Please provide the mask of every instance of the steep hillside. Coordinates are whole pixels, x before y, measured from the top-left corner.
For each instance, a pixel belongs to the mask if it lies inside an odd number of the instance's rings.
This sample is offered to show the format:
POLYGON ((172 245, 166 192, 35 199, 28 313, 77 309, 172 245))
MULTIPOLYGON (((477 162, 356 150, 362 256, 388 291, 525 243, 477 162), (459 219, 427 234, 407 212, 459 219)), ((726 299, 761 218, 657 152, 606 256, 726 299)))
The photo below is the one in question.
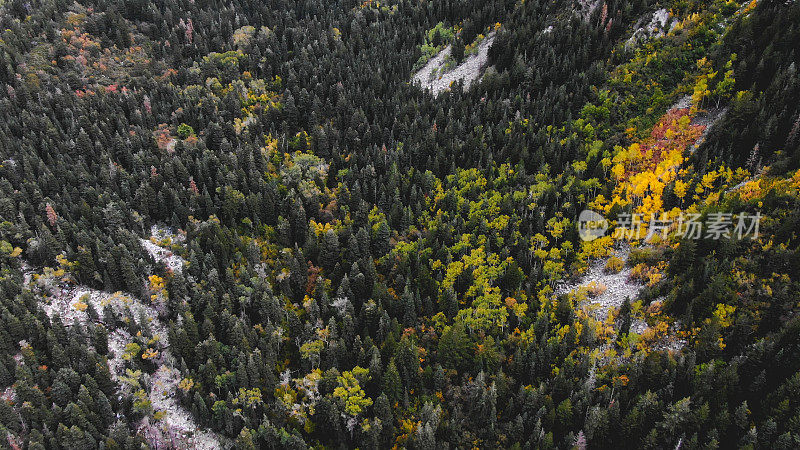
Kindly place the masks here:
POLYGON ((800 80, 797 76, 800 4, 790 1, 506 1, 286 1, 13 0, 0 3, 0 446, 15 448, 787 448, 800 447, 798 384, 800 380, 800 241, 800 80))

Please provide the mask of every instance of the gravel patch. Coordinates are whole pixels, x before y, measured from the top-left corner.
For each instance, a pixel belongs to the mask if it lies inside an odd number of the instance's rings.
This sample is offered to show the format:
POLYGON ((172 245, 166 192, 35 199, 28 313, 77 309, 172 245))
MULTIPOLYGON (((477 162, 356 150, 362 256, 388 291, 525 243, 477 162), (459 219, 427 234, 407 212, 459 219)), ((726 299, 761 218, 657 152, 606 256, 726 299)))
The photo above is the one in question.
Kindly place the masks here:
POLYGON ((174 272, 181 272, 186 262, 183 258, 173 253, 171 249, 165 248, 157 245, 166 239, 170 239, 172 243, 179 244, 185 242, 185 237, 182 233, 173 231, 172 229, 165 227, 161 227, 154 225, 151 229, 151 235, 149 239, 140 239, 141 246, 157 261, 164 263, 168 269, 174 272))
POLYGON ((450 88, 452 83, 463 80, 465 90, 479 78, 488 60, 488 51, 494 41, 495 33, 491 32, 479 43, 477 53, 465 57, 460 65, 445 73, 432 76, 434 70, 439 70, 444 66, 446 57, 450 54, 451 46, 449 45, 433 58, 412 77, 412 82, 419 85, 437 95, 441 92, 450 88))
POLYGON ((662 37, 677 26, 678 20, 672 17, 670 12, 663 8, 654 12, 647 24, 642 26, 643 19, 636 25, 636 29, 625 44, 626 49, 630 49, 642 42, 662 37))
POLYGON ((671 325, 666 334, 660 341, 653 346, 653 349, 657 351, 676 352, 680 352, 681 349, 686 346, 687 342, 685 339, 678 338, 677 334, 680 328, 680 323, 677 321, 671 325))
POLYGON ((575 7, 572 11, 583 20, 587 23, 591 18, 592 14, 599 8, 601 4, 601 0, 577 0, 575 7))
POLYGON ((686 95, 678 100, 678 101, 669 108, 669 110, 678 109, 687 109, 691 107, 692 103, 692 99, 691 95, 686 95))
POLYGON ((649 328, 649 327, 645 321, 641 319, 632 319, 631 324, 629 331, 631 333, 639 334, 640 335, 649 328))
POLYGON ((700 136, 690 148, 688 152, 693 153, 702 145, 712 128, 727 112, 728 108, 724 107, 725 108, 711 108, 696 115, 692 120, 691 124, 704 126, 705 128, 700 136))
POLYGON ((149 398, 155 411, 163 411, 167 413, 158 423, 143 423, 142 428, 145 434, 153 432, 152 427, 157 427, 163 441, 175 443, 180 442, 193 449, 218 449, 222 447, 213 433, 199 428, 189 413, 179 404, 175 393, 182 376, 178 370, 171 366, 163 365, 153 374, 150 381, 151 389, 149 393, 149 398))
MULTIPOLYGON (((163 411, 164 415, 158 422, 146 417, 138 428, 154 448, 163 448, 166 442, 168 448, 222 449, 222 445, 215 434, 198 426, 189 412, 178 403, 176 390, 182 376, 170 351, 166 325, 160 320, 156 309, 143 303, 134 296, 120 292, 109 293, 80 285, 74 285, 54 277, 43 275, 29 285, 45 298, 41 306, 50 318, 58 316, 66 326, 81 322, 86 323, 90 320, 86 309, 93 307, 102 318, 104 308, 109 307, 119 316, 131 318, 143 328, 147 327, 158 340, 157 350, 160 354, 153 360, 158 368, 145 384, 154 412, 163 411)), ((130 395, 120 378, 125 373, 125 362, 122 358, 127 344, 135 341, 125 328, 109 329, 108 344, 109 348, 108 365, 113 379, 119 386, 119 396, 130 395)), ((26 279, 34 280, 33 273, 28 274, 26 268, 26 279)))
MULTIPOLYGON (((595 320, 603 321, 608 317, 609 313, 621 307, 627 297, 632 303, 637 300, 640 289, 645 285, 637 280, 630 280, 631 268, 626 267, 618 273, 605 273, 604 268, 606 263, 611 256, 616 256, 627 263, 631 250, 630 245, 622 244, 607 258, 603 258, 592 262, 586 273, 576 281, 563 283, 557 286, 554 292, 558 295, 565 294, 587 287, 592 283, 606 285, 606 291, 594 298, 588 297, 584 305, 590 312, 595 320)), ((677 352, 686 345, 686 341, 677 337, 681 324, 677 321, 672 324, 664 337, 654 344, 652 348, 657 351, 668 351, 677 352)), ((641 317, 633 317, 629 332, 641 335, 651 328, 641 317)), ((609 347, 605 345, 600 350, 604 350, 609 347)))
MULTIPOLYGON (((644 285, 634 280, 629 280, 632 268, 626 267, 618 273, 605 273, 604 268, 608 258, 604 258, 592 262, 586 273, 575 282, 562 284, 556 287, 555 291, 557 295, 565 294, 583 288, 588 287, 590 283, 606 286, 606 290, 596 297, 587 299, 587 303, 596 319, 601 321, 605 319, 610 311, 620 307, 628 297, 632 303, 638 297, 639 291, 644 285)), ((614 251, 611 254, 626 262, 631 250, 629 245, 623 245, 614 251)))

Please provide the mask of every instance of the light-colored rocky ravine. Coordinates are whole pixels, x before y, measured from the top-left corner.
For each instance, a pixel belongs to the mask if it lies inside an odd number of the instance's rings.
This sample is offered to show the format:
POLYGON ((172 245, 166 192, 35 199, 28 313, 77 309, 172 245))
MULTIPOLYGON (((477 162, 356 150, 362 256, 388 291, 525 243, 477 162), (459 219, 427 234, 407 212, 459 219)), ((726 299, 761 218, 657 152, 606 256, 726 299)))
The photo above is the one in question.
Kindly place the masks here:
POLYGON ((172 271, 177 272, 181 272, 185 264, 185 260, 179 256, 174 254, 168 245, 181 243, 185 240, 185 236, 179 231, 176 232, 169 228, 155 225, 151 227, 151 235, 149 239, 140 239, 140 243, 145 250, 158 262, 162 262, 172 271))
MULTIPOLYGON (((102 318, 105 309, 110 307, 115 315, 125 321, 134 321, 141 329, 147 329, 152 337, 152 348, 159 353, 152 361, 156 367, 155 373, 140 375, 154 414, 158 419, 148 416, 140 423, 139 430, 152 447, 218 449, 225 448, 216 434, 199 426, 188 411, 179 404, 176 392, 178 384, 183 377, 170 350, 167 327, 159 317, 158 310, 133 295, 120 292, 110 293, 90 288, 73 282, 67 274, 60 276, 50 270, 39 274, 26 265, 24 269, 26 286, 42 297, 41 307, 50 318, 58 317, 67 327, 79 322, 87 323, 91 320, 87 311, 91 306, 102 318)), ((105 324, 108 328, 108 365, 113 379, 118 385, 119 395, 131 395, 131 390, 126 379, 128 375, 123 357, 127 345, 136 341, 124 327, 117 328, 112 324, 105 324)), ((154 242, 164 242, 165 237, 172 237, 172 242, 182 242, 182 236, 176 237, 163 228, 154 227, 151 239, 141 239, 142 245, 157 261, 164 261, 171 270, 180 271, 184 260, 159 246, 154 242)))
POLYGON ((435 95, 450 88, 453 83, 463 79, 463 89, 468 89, 471 84, 479 79, 488 61, 488 51, 494 41, 495 33, 491 32, 477 45, 477 52, 465 57, 461 64, 452 69, 442 73, 447 57, 451 51, 451 45, 446 46, 439 54, 429 60, 412 78, 412 82, 417 83, 424 88, 429 90, 435 95))
MULTIPOLYGON (((594 297, 589 297, 587 301, 589 308, 597 320, 604 320, 610 311, 620 307, 628 297, 632 303, 636 300, 640 290, 644 285, 637 280, 631 279, 631 268, 627 266, 617 273, 607 272, 604 269, 609 257, 593 261, 584 275, 574 282, 565 282, 557 286, 555 290, 556 294, 565 294, 583 288, 590 288, 590 285, 605 286, 605 291, 594 297)), ((632 250, 629 245, 623 244, 611 253, 626 263, 632 250)))
MULTIPOLYGON (((628 264, 632 248, 628 243, 619 243, 612 251, 608 257, 598 259, 591 262, 587 271, 576 280, 565 281, 555 287, 555 294, 560 295, 578 291, 589 292, 594 291, 595 295, 587 295, 584 303, 579 306, 585 309, 598 321, 605 321, 611 313, 617 312, 627 298, 632 304, 638 299, 641 289, 646 286, 643 282, 632 276, 633 270, 628 264), (624 265, 620 271, 606 271, 606 265, 612 257, 620 258, 624 265)), ((685 340, 678 338, 677 334, 680 324, 676 322, 671 324, 666 333, 652 347, 657 350, 678 351, 686 344, 685 340)), ((638 335, 643 335, 649 332, 655 335, 655 330, 646 322, 640 313, 633 316, 629 332, 638 335)), ((663 299, 657 299, 650 303, 652 308, 660 309, 663 299)))

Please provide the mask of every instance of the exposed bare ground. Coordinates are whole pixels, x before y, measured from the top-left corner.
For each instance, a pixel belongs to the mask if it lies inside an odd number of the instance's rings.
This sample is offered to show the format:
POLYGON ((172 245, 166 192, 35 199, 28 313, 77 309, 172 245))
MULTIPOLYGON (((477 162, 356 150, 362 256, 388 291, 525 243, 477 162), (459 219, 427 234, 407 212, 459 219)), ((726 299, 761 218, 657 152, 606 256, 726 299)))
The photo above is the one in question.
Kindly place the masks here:
POLYGON ((160 246, 159 243, 165 240, 177 243, 182 242, 185 238, 182 234, 173 232, 170 228, 160 227, 154 225, 151 229, 151 235, 150 239, 140 239, 141 246, 157 261, 162 262, 171 270, 177 272, 182 271, 185 261, 179 256, 174 254, 170 249, 160 246))
MULTIPOLYGON (((175 365, 175 360, 170 351, 166 325, 161 322, 155 309, 143 303, 132 295, 117 293, 112 294, 78 285, 73 287, 40 278, 40 288, 45 288, 52 294, 49 305, 44 303, 43 308, 50 317, 59 316, 65 325, 70 325, 78 321, 85 322, 90 321, 87 313, 76 308, 76 304, 84 303, 93 307, 100 313, 108 305, 117 313, 129 317, 143 327, 148 327, 154 336, 158 336, 160 353, 155 362, 158 368, 146 384, 149 398, 155 412, 162 411, 166 414, 161 420, 154 422, 145 419, 139 429, 151 440, 151 444, 170 442, 176 447, 210 449, 223 448, 214 434, 199 427, 188 412, 177 402, 176 387, 182 377, 175 365)), ((113 379, 119 383, 121 375, 124 375, 124 362, 121 357, 125 350, 125 346, 134 340, 125 329, 114 329, 110 331, 108 342, 110 352, 108 362, 113 379)))
MULTIPOLYGON (((69 326, 77 322, 87 323, 90 319, 82 304, 93 307, 101 315, 105 307, 110 307, 115 313, 135 321, 142 328, 147 327, 158 340, 157 347, 159 354, 154 361, 158 368, 151 376, 144 375, 145 386, 154 411, 165 413, 158 421, 148 417, 143 420, 138 428, 153 447, 163 447, 165 443, 171 448, 223 449, 219 439, 214 433, 199 427, 190 414, 178 402, 175 389, 182 378, 169 347, 167 328, 160 319, 156 309, 132 295, 119 292, 114 294, 67 282, 46 273, 35 277, 31 268, 24 264, 26 285, 40 293, 45 299, 41 306, 50 318, 59 316, 64 325, 69 326)), ((133 338, 124 328, 109 329, 108 344, 109 348, 108 365, 114 381, 120 384, 119 395, 129 394, 123 387, 121 376, 125 375, 125 365, 122 356, 128 343, 133 342, 133 338)), ((179 271, 184 263, 181 257, 160 253, 165 250, 149 240, 142 239, 142 245, 150 251, 148 244, 158 250, 152 255, 158 260, 164 260, 171 269, 179 271)), ((153 240, 160 241, 167 237, 165 229, 153 227, 153 240)), ((172 236, 180 243, 181 237, 172 236)))
POLYGON ((412 82, 420 84, 423 88, 428 89, 435 95, 450 88, 451 84, 460 80, 464 80, 464 89, 468 87, 479 78, 488 60, 488 51, 494 40, 495 35, 492 31, 478 45, 477 53, 465 57, 461 64, 446 72, 433 75, 435 71, 439 71, 444 67, 446 58, 450 54, 451 46, 449 45, 433 58, 412 77, 412 82))
MULTIPOLYGON (((606 287, 605 291, 594 297, 589 296, 584 305, 593 315, 596 320, 604 321, 610 313, 619 309, 627 297, 633 303, 638 297, 640 291, 644 284, 630 277, 632 268, 627 267, 627 263, 632 248, 627 244, 620 244, 608 258, 603 258, 593 261, 585 274, 573 282, 566 282, 556 287, 555 293, 559 295, 583 289, 589 289, 591 285, 601 285, 606 287), (606 273, 604 269, 608 259, 615 256, 623 260, 626 264, 626 267, 617 273, 606 273)), ((666 335, 655 344, 654 348, 660 350, 679 351, 687 342, 676 337, 679 325, 676 321, 670 328, 666 335)), ((641 335, 651 327, 640 317, 635 317, 628 331, 641 335)))
MULTIPOLYGON (((624 303, 626 296, 632 303, 638 296, 639 290, 644 286, 636 280, 630 280, 631 268, 627 267, 617 273, 605 273, 604 268, 608 258, 595 260, 584 275, 575 282, 559 285, 556 289, 556 294, 564 294, 578 289, 587 287, 592 283, 606 286, 606 290, 601 294, 593 298, 588 299, 589 306, 597 320, 604 320, 610 311, 619 307, 624 303)), ((624 245, 614 251, 613 255, 627 262, 631 250, 629 245, 624 245)))

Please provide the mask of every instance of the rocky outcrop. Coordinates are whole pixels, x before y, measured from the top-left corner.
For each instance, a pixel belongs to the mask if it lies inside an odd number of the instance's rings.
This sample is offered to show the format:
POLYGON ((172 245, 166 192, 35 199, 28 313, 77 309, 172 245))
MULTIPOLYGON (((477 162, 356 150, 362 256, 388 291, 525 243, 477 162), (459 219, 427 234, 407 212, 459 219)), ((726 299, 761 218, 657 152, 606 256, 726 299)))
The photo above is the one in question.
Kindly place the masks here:
POLYGON ((450 44, 412 76, 412 82, 430 91, 435 95, 450 88, 453 83, 463 80, 463 85, 466 89, 479 78, 488 61, 488 51, 494 40, 495 35, 492 31, 478 44, 477 52, 464 58, 461 64, 450 70, 444 72, 446 60, 452 50, 450 44))

